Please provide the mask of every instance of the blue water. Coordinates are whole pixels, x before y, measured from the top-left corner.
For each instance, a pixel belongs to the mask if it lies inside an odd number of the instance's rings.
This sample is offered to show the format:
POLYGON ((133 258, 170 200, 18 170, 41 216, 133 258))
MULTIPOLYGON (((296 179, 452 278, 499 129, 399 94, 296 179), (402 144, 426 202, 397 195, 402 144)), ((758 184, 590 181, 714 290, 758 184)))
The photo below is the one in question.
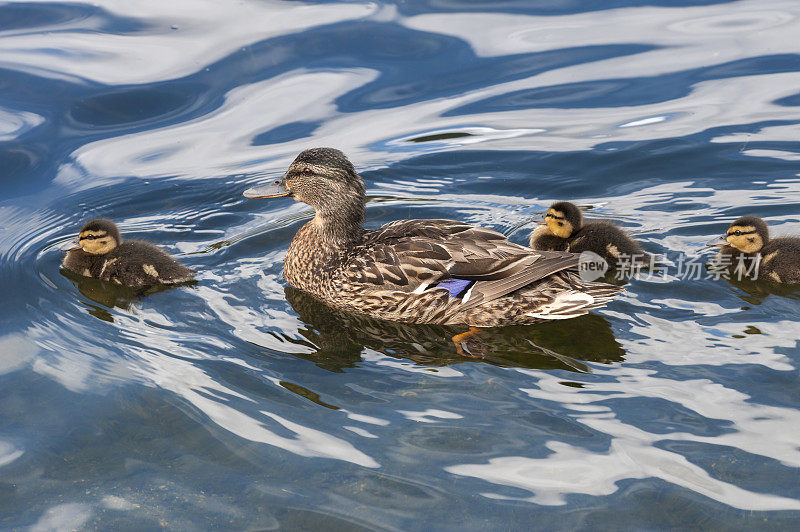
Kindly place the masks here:
POLYGON ((798 339, 800 296, 794 289, 679 274, 678 265, 706 262, 702 246, 741 214, 766 217, 774 234, 800 234, 800 7, 794 0, 432 1, 348 3, 344 2, 79 1, 0 3, 0 529, 261 529, 382 530, 794 528, 800 515, 800 391, 798 339), (631 279, 624 294, 605 309, 571 321, 488 331, 483 337, 484 358, 459 356, 449 338, 460 329, 393 325, 337 314, 285 285, 281 264, 292 235, 312 214, 291 199, 246 200, 241 191, 279 175, 300 150, 317 145, 345 150, 367 182, 369 227, 402 218, 454 218, 496 229, 525 244, 533 218, 555 200, 573 200, 593 217, 614 220, 633 232, 651 253, 664 255, 665 274, 631 279), (117 220, 126 236, 154 241, 200 272, 197 284, 140 296, 60 273, 58 245, 72 238, 84 221, 99 214, 117 220))

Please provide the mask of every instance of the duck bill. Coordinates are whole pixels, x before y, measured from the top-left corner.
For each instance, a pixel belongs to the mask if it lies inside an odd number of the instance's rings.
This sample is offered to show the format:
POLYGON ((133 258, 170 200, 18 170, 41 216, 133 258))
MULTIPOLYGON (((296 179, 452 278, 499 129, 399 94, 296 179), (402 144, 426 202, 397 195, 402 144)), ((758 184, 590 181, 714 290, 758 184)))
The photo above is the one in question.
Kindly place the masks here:
POLYGON ((254 199, 273 198, 289 196, 291 195, 291 191, 287 190, 284 179, 280 179, 266 185, 261 185, 249 188, 243 192, 243 196, 250 199, 254 199))
POLYGON ((714 239, 706 243, 705 247, 721 247, 729 245, 729 243, 726 239, 725 237, 720 237, 715 239, 714 239))
POLYGON ((78 239, 71 241, 61 245, 59 249, 64 252, 68 252, 77 249, 81 248, 81 246, 78 240, 76 240, 78 239))

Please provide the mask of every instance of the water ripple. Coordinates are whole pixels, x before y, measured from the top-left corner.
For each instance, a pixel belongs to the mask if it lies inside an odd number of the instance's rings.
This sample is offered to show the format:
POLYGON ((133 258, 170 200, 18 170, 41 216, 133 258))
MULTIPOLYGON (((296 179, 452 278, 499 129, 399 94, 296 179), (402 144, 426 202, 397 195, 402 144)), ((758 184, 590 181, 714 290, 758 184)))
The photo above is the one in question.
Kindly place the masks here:
POLYGON ((241 1, 234 4, 110 0, 104 3, 12 2, 0 6, 0 268, 5 304, 0 307, 0 528, 336 528, 382 530, 498 528, 654 528, 703 526, 712 515, 718 528, 791 527, 800 513, 797 386, 799 295, 797 289, 712 278, 702 267, 710 255, 702 246, 741 214, 763 215, 775 236, 800 233, 797 127, 800 122, 800 12, 791 0, 573 2, 453 2, 449 0, 367 3, 241 1), (632 278, 624 295, 600 312, 565 322, 483 331, 484 357, 463 356, 450 339, 463 328, 388 323, 336 311, 284 283, 281 266, 291 237, 313 213, 287 198, 255 203, 240 196, 245 188, 281 175, 300 149, 332 145, 346 151, 367 181, 367 226, 402 218, 453 218, 490 227, 525 245, 534 219, 554 200, 572 199, 592 218, 615 221, 636 235, 667 267, 665 275, 632 278), (59 273, 60 246, 92 216, 113 217, 128 238, 149 239, 199 271, 196 284, 145 294, 59 273), (687 259, 702 266, 694 279, 676 270, 687 259))

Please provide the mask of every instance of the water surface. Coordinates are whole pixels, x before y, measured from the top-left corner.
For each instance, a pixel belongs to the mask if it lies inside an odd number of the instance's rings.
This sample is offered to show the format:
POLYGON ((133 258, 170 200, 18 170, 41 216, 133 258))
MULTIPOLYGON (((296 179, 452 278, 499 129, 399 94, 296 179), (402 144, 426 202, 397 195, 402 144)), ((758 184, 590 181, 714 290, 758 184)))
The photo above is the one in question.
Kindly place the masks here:
POLYGON ((0 281, 0 529, 267 529, 416 530, 686 528, 789 528, 800 516, 800 416, 798 330, 800 298, 794 290, 680 274, 677 265, 707 260, 701 246, 742 214, 765 216, 776 234, 799 234, 800 10, 793 0, 574 2, 570 1, 238 2, 101 2, 13 2, 0 4, 0 281), (241 191, 280 174, 300 150, 331 145, 347 152, 367 182, 369 227, 402 218, 451 218, 491 227, 525 244, 533 217, 558 198, 576 201, 591 217, 615 220, 638 236, 650 252, 664 255, 665 274, 631 280, 624 295, 600 312, 565 322, 491 330, 481 339, 488 352, 482 359, 460 356, 448 338, 460 329, 388 324, 336 313, 284 284, 281 264, 291 237, 311 216, 310 208, 287 199, 247 201, 241 191), (195 285, 140 296, 59 272, 59 245, 74 235, 85 220, 100 215, 115 219, 127 236, 152 240, 201 272, 195 285))

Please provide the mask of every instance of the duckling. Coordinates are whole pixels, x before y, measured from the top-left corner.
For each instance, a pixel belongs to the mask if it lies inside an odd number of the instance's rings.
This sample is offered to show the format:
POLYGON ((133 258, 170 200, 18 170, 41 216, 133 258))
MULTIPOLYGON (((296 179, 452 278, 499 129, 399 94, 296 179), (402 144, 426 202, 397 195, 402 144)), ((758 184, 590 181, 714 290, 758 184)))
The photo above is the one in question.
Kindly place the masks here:
POLYGON ((305 291, 333 307, 385 320, 424 324, 462 324, 470 326, 469 336, 477 331, 475 327, 492 327, 574 317, 604 305, 623 289, 617 286, 583 281, 577 273, 578 255, 562 252, 540 252, 511 243, 501 233, 452 220, 397 220, 374 230, 365 230, 362 226, 365 215, 365 184, 342 151, 330 148, 315 148, 301 152, 282 177, 271 184, 247 189, 243 194, 249 198, 289 197, 313 206, 316 216, 298 231, 291 242, 284 263, 284 275, 290 285, 305 291))
POLYGON ((721 247, 715 259, 718 264, 726 266, 736 273, 755 279, 766 279, 779 283, 800 283, 800 238, 792 237, 783 237, 770 240, 767 223, 757 216, 744 216, 733 222, 726 231, 724 243, 719 244, 721 247))
POLYGON ((158 284, 176 284, 192 280, 195 271, 184 266, 160 248, 147 242, 135 240, 123 242, 117 226, 110 220, 99 218, 87 222, 80 231, 77 241, 61 249, 67 253, 63 260, 62 265, 65 269, 80 275, 99 279, 130 287, 143 287, 158 284))
POLYGON ((641 264, 649 260, 649 256, 642 248, 639 243, 629 236, 625 231, 609 222, 603 221, 592 221, 584 224, 581 210, 571 202, 556 202, 551 205, 545 216, 545 222, 537 227, 530 236, 529 245, 532 249, 543 250, 566 251, 579 254, 585 251, 591 251, 601 256, 612 268, 618 266, 623 258, 635 263, 641 264))

